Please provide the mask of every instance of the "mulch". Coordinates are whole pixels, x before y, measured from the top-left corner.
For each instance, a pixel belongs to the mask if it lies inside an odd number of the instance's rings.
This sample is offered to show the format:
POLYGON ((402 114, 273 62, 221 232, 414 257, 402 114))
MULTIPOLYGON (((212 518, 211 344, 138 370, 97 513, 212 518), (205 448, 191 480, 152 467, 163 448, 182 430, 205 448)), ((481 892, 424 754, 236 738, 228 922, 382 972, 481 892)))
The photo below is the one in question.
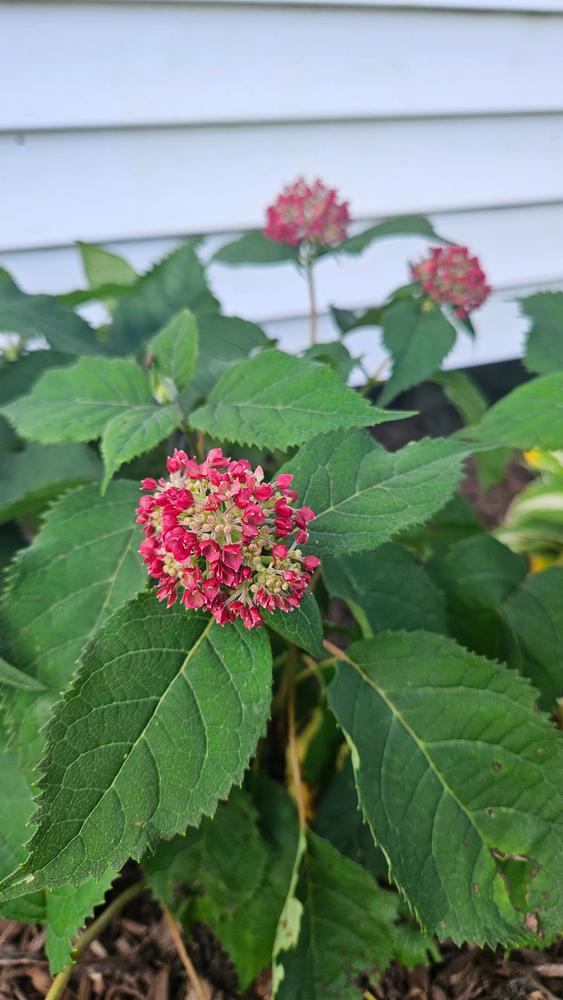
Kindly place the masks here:
MULTIPOLYGON (((65 1000, 198 1000, 182 965, 162 914, 147 893, 135 900, 92 945, 76 967, 71 982, 64 995, 65 1000)), ((443 961, 428 968, 418 967, 409 971, 394 963, 378 984, 373 983, 363 997, 375 1000, 563 1000, 563 945, 563 940, 544 953, 522 948, 505 957, 501 950, 495 952, 469 947, 442 946, 443 961)), ((40 1000, 44 998, 51 982, 44 950, 45 935, 41 927, 0 920, 0 1000, 40 1000)), ((235 991, 233 972, 217 944, 203 927, 198 929, 189 950, 208 1000, 241 1000, 235 991)), ((265 975, 242 1000, 270 1000, 269 980, 265 975)), ((357 1000, 363 1000, 360 988, 357 1000)))

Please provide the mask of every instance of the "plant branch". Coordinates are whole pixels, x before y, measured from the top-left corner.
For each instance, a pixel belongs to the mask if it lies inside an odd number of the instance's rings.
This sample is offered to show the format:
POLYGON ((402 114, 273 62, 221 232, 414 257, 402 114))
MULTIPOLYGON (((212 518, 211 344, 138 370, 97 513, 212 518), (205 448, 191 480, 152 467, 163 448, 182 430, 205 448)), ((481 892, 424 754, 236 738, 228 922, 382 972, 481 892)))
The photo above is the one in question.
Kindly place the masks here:
POLYGON ((354 665, 352 660, 348 657, 344 650, 340 649, 340 648, 329 641, 330 640, 323 640, 323 645, 326 651, 334 658, 348 663, 354 665))
POLYGON ((100 915, 97 919, 92 922, 79 938, 72 952, 73 960, 63 971, 56 976, 44 1000, 57 1000, 63 994, 70 979, 76 963, 91 944, 112 920, 129 902, 145 890, 144 882, 139 882, 131 886, 113 900, 100 915))
POLYGON ((196 449, 198 460, 203 463, 205 456, 206 437, 205 432, 201 431, 197 431, 196 438, 196 449))
POLYGON ((390 362, 390 357, 385 356, 373 374, 374 375, 369 376, 366 383, 360 390, 360 394, 365 396, 374 388, 380 384, 382 374, 387 366, 390 362))
POLYGON ((175 919, 167 907, 163 905, 162 908, 170 933, 181 961, 186 971, 191 984, 196 994, 198 1000, 208 1000, 206 992, 186 949, 181 932, 175 919))
POLYGON ((316 344, 317 322, 317 314, 316 295, 313 270, 314 264, 313 259, 308 258, 305 264, 305 271, 307 283, 309 299, 309 342, 312 347, 316 344))
POLYGON ((305 798, 296 735, 296 710, 295 700, 296 682, 297 648, 290 644, 288 652, 287 693, 288 750, 290 767, 293 781, 295 798, 298 812, 300 829, 304 830, 306 826, 306 815, 305 798))

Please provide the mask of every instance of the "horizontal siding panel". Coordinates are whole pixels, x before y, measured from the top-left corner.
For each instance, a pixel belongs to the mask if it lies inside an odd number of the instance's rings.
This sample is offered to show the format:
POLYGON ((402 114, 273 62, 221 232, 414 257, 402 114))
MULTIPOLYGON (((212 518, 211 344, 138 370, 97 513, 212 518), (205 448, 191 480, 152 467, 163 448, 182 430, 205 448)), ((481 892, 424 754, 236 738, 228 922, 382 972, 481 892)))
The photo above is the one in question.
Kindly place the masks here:
POLYGON ((246 229, 261 224, 263 209, 282 184, 300 172, 323 175, 350 199, 356 219, 416 211, 438 211, 563 200, 563 115, 454 121, 353 123, 198 129, 127 130, 122 132, 38 133, 19 141, 8 135, 0 136, 0 160, 2 166, 0 251, 70 243, 76 240, 144 239, 164 235, 246 229))
MULTIPOLYGON (((563 207, 533 207, 500 211, 485 211, 433 217, 437 229, 449 238, 465 242, 479 254, 497 293, 476 315, 477 342, 462 335, 448 360, 449 368, 519 356, 526 324, 513 298, 539 287, 563 287, 563 207)), ((242 315, 262 323, 286 350, 295 351, 307 345, 306 297, 303 282, 291 267, 232 269, 215 265, 209 270, 212 283, 227 313, 242 315)), ((320 339, 334 339, 335 332, 326 311, 330 302, 349 307, 361 307, 381 301, 392 288, 406 281, 409 260, 416 260, 426 247, 424 241, 400 238, 375 245, 360 258, 338 262, 323 261, 317 269, 320 315, 320 339)), ((27 290, 59 292, 85 284, 77 251, 70 247, 0 255, 0 265, 9 269, 27 290)), ((133 243, 113 243, 109 248, 126 256, 140 272, 175 246, 174 240, 156 240, 133 243)), ((375 330, 361 330, 346 339, 355 355, 365 355, 368 370, 375 370, 384 355, 375 330)), ((226 237, 210 238, 203 247, 207 257, 226 237)))
MULTIPOLYGON (((480 258, 493 285, 505 296, 515 287, 560 282, 563 278, 563 205, 518 209, 464 213, 432 217, 437 230, 447 238, 469 246, 480 258)), ((408 262, 418 259, 428 245, 426 240, 412 239, 386 239, 375 244, 359 258, 320 261, 317 267, 317 298, 322 312, 331 304, 349 308, 363 307, 382 301, 389 292, 408 280, 408 262)), ((241 314, 260 321, 299 317, 305 314, 308 305, 305 284, 291 265, 268 268, 230 268, 216 264, 209 269, 212 283, 227 312, 241 314)))
POLYGON ((563 111, 563 18, 456 11, 408 10, 398 8, 236 4, 142 4, 27 3, 0 3, 2 58, 0 69, 0 130, 19 130, 278 121, 563 111))
MULTIPOLYGON (((455 346, 445 361, 444 367, 449 369, 470 367, 474 365, 521 357, 528 323, 521 314, 516 301, 508 301, 503 296, 495 295, 474 316, 476 331, 475 341, 463 333, 458 336, 455 346)), ((377 371, 387 354, 381 342, 380 332, 374 328, 365 328, 347 336, 345 341, 352 356, 361 358, 368 373, 377 371)), ((307 345, 307 322, 302 317, 271 322, 265 325, 268 334, 277 339, 281 347, 290 352, 301 350, 307 345)), ((337 335, 329 315, 319 317, 318 327, 319 341, 334 340, 337 335)), ((523 286, 513 290, 513 296, 522 296, 536 291, 539 286, 523 286)), ((358 382, 362 380, 360 371, 352 379, 358 382)))
MULTIPOLYGON (((534 14, 555 13, 563 13, 563 0, 499 0, 203 0, 205 5, 222 6, 229 4, 259 6, 296 6, 345 7, 369 7, 378 9, 407 10, 417 9, 447 11, 512 12, 522 12, 534 14)), ((195 0, 69 0, 76 4, 107 3, 147 3, 152 5, 165 4, 191 5, 195 0)), ((11 2, 20 2, 20 0, 11 0, 11 2)))
MULTIPOLYGON (((437 231, 453 241, 466 244, 479 255, 494 286, 503 291, 519 286, 557 282, 563 278, 563 204, 551 206, 539 206, 433 215, 432 219, 437 231)), ((352 308, 366 306, 379 300, 407 279, 408 265, 424 251, 428 241, 415 238, 394 238, 377 242, 360 257, 320 261, 316 268, 320 309, 325 310, 330 303, 352 308)), ((256 268, 209 264, 210 279, 227 312, 240 314, 261 322, 303 315, 307 307, 306 291, 303 281, 291 265, 256 268)), ((79 254, 73 246, 0 253, 0 265, 12 273, 28 292, 61 293, 85 285, 79 254)), ((155 239, 130 242, 115 241, 107 243, 108 248, 128 259, 140 274, 177 246, 177 239, 155 239)), ((209 261, 216 249, 233 238, 232 234, 210 236, 202 246, 201 255, 209 261)))

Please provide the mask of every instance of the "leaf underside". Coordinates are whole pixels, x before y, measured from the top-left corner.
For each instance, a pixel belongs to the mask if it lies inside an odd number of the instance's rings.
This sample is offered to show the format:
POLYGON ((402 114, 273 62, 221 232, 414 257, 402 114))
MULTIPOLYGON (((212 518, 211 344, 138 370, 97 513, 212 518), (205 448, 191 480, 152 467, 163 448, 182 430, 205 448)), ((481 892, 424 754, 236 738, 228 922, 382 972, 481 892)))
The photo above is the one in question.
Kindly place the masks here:
POLYGON ((371 981, 377 981, 392 957, 391 928, 396 912, 396 897, 380 888, 367 871, 341 855, 333 846, 313 833, 309 833, 302 863, 302 873, 299 894, 303 904, 299 937, 296 948, 281 955, 284 972, 277 1000, 356 1000, 371 981))
POLYGON ((348 602, 357 616, 365 636, 384 630, 412 630, 421 628, 442 633, 446 632, 445 601, 443 595, 430 579, 426 572, 405 549, 392 543, 386 543, 373 552, 360 553, 323 558, 322 574, 329 593, 348 602))
POLYGON ((213 819, 204 819, 198 830, 188 830, 187 835, 161 844, 145 864, 149 884, 158 897, 171 909, 189 933, 195 923, 204 923, 212 930, 236 968, 240 989, 244 990, 271 963, 278 922, 286 899, 291 878, 298 835, 296 810, 284 789, 263 777, 259 780, 258 809, 249 796, 240 789, 233 789, 228 802, 220 805, 213 819))

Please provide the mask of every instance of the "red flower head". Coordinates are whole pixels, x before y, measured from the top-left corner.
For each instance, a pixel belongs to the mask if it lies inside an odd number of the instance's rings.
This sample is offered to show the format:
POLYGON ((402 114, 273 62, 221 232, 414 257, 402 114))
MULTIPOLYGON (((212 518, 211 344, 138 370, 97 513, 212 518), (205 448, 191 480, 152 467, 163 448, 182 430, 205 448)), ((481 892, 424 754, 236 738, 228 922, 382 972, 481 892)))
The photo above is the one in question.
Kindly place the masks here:
POLYGON ((301 176, 292 184, 285 187, 273 205, 267 209, 267 224, 263 232, 270 240, 295 246, 307 244, 313 247, 334 247, 346 238, 348 225, 350 221, 348 203, 338 201, 338 191, 326 187, 319 178, 310 185, 301 176))
POLYGON ((282 473, 273 483, 266 483, 260 466, 253 470, 247 460, 232 460, 222 455, 221 449, 212 449, 203 463, 198 463, 179 450, 168 461, 169 478, 143 480, 142 487, 150 493, 142 497, 137 508, 137 520, 143 527, 145 538, 139 549, 150 575, 159 581, 157 595, 171 607, 179 597, 186 608, 207 609, 221 625, 240 617, 248 629, 262 624, 261 610, 290 612, 299 605, 314 570, 320 562, 315 556, 304 556, 299 546, 308 540, 308 523, 316 516, 309 507, 296 507, 297 495, 291 488, 291 475, 282 473))
POLYGON ((470 257, 468 248, 460 246, 450 246, 443 248, 431 248, 429 256, 416 265, 410 266, 413 279, 420 282, 423 291, 436 303, 450 305, 459 318, 464 319, 484 302, 490 294, 492 288, 487 284, 485 274, 477 257, 470 257))

